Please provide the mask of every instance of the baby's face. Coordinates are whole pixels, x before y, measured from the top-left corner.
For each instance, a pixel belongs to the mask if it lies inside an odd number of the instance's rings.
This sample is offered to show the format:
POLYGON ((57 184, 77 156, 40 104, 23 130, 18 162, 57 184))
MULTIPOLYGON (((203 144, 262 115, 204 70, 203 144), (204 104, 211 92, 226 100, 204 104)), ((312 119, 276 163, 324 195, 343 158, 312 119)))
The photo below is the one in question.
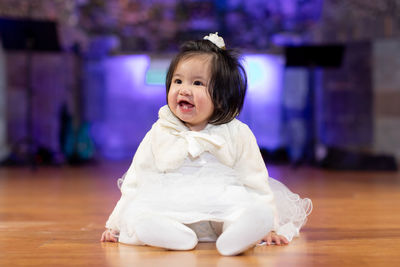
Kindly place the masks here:
POLYGON ((211 67, 212 55, 197 55, 184 59, 179 62, 173 75, 168 95, 168 104, 172 112, 192 130, 199 131, 205 128, 214 110, 214 108, 208 89, 211 76, 211 67))

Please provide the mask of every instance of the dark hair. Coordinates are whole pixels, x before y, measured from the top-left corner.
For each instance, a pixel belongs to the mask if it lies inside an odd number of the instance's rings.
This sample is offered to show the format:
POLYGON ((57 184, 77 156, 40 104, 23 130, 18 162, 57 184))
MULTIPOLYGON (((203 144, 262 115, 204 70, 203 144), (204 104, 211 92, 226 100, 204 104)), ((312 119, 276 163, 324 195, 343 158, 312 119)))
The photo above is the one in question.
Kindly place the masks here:
POLYGON ((200 40, 196 41, 190 41, 186 42, 181 46, 180 51, 172 60, 167 73, 166 82, 167 100, 173 74, 178 64, 183 59, 200 54, 208 54, 212 55, 211 72, 211 77, 209 85, 209 93, 214 106, 214 111, 210 118, 209 123, 217 125, 229 122, 235 118, 240 112, 242 108, 247 88, 247 77, 244 69, 239 60, 239 55, 236 51, 221 49, 209 40, 200 40))

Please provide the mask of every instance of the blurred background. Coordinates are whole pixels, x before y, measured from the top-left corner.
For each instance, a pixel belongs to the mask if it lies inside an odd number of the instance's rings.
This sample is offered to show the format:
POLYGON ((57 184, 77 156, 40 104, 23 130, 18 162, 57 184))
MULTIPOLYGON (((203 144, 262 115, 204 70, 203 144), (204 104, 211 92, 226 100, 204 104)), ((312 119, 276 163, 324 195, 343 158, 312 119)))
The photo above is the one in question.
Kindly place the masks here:
POLYGON ((249 87, 244 107, 240 117, 254 131, 266 162, 298 165, 309 164, 323 168, 361 170, 396 170, 400 154, 400 0, 168 0, 0 0, 0 161, 2 166, 79 165, 102 161, 131 159, 142 138, 157 118, 158 109, 166 103, 164 80, 169 62, 183 41, 201 38, 211 32, 217 32, 224 38, 228 48, 238 48, 241 52, 249 80, 249 87))

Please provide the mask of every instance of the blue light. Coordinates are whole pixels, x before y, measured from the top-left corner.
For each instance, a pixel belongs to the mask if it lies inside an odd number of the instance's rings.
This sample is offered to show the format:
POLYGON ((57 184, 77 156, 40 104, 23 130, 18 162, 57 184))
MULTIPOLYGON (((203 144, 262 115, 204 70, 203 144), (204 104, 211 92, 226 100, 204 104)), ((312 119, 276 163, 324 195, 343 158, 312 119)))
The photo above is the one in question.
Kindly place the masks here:
MULTIPOLYGON (((99 144, 101 153, 108 158, 114 158, 131 157, 146 133, 157 119, 158 109, 166 103, 166 91, 163 79, 169 64, 167 57, 154 58, 147 55, 131 55, 127 56, 117 56, 106 59, 104 63, 106 82, 106 103, 103 108, 105 116, 103 120, 93 124, 95 142, 99 144)), ((249 85, 243 110, 239 118, 252 129, 260 146, 268 148, 277 148, 281 142, 281 93, 284 62, 283 57, 279 55, 252 54, 243 56, 243 64, 247 72, 249 85)))
POLYGON ((254 54, 244 56, 244 64, 248 77, 248 89, 243 109, 239 119, 249 125, 257 139, 259 145, 266 148, 275 149, 282 145, 282 128, 281 101, 284 60, 282 55, 254 54))
POLYGON ((259 87, 265 85, 265 80, 268 75, 266 72, 265 64, 266 66, 265 58, 264 56, 256 55, 248 55, 244 57, 247 63, 246 70, 246 71, 248 75, 248 81, 251 88, 254 88, 259 87))
POLYGON ((145 80, 146 85, 151 85, 164 86, 165 84, 166 77, 168 68, 171 61, 171 58, 160 58, 152 57, 149 65, 146 71, 145 80))
POLYGON ((280 55, 253 54, 249 55, 244 55, 244 66, 246 70, 248 77, 248 93, 256 96, 255 99, 259 99, 263 101, 276 102, 276 94, 280 93, 280 89, 282 85, 282 73, 284 65, 284 58, 280 55))

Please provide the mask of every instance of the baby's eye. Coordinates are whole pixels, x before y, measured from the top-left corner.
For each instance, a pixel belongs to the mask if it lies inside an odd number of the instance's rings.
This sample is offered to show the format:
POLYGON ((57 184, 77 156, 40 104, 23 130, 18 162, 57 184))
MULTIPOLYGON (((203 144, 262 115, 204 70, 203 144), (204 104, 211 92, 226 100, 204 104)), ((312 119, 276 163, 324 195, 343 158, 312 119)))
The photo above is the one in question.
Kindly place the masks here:
POLYGON ((199 81, 194 81, 194 83, 192 84, 199 86, 203 86, 204 85, 203 82, 199 81))
POLYGON ((180 79, 176 79, 175 78, 174 83, 179 84, 183 83, 182 82, 180 79))

